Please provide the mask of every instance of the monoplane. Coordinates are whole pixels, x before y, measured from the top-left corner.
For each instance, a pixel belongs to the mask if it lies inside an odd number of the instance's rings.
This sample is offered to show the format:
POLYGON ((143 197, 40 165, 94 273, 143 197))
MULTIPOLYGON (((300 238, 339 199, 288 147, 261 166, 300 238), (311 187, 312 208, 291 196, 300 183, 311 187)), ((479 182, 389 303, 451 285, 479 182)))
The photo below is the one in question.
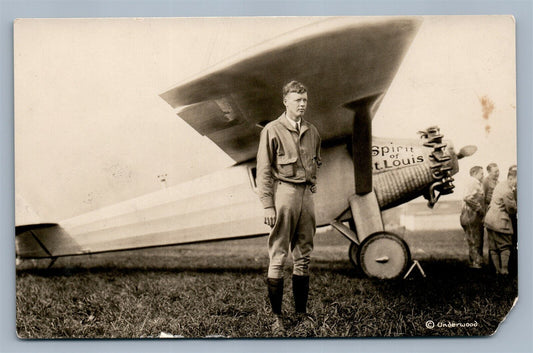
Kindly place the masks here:
MULTIPOLYGON (((202 135, 209 138, 235 161, 233 166, 202 177, 67 219, 28 224, 16 224, 16 253, 18 259, 43 258, 56 259, 60 257, 268 235, 269 229, 263 222, 263 210, 257 195, 255 158, 261 129, 282 112, 281 86, 293 78, 308 86, 309 108, 305 118, 317 126, 322 138, 321 166, 315 201, 318 227, 332 226, 350 240, 349 258, 369 276, 380 278, 395 278, 406 272, 411 260, 410 249, 400 235, 385 230, 381 212, 424 195, 430 208, 444 195, 453 192, 453 175, 459 171, 458 160, 475 152, 475 146, 468 146, 456 152, 451 142, 444 139, 438 127, 434 126, 413 132, 408 139, 372 137, 372 120, 397 71, 421 23, 420 18, 356 19, 345 18, 318 22, 257 46, 164 91, 160 95, 175 111, 177 115, 202 135)), ((24 195, 24 190, 16 190, 18 194, 24 195)))

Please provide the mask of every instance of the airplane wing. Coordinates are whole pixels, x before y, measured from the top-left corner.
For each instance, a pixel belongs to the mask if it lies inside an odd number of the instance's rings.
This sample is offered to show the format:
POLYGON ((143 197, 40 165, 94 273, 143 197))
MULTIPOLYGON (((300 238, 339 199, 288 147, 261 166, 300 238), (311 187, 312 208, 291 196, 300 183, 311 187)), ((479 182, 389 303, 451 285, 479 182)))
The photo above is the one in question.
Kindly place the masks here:
MULTIPOLYGON (((302 82, 308 87, 309 106, 307 118, 319 129, 323 141, 341 139, 352 135, 352 126, 365 131, 368 140, 373 113, 390 84, 420 23, 418 18, 368 19, 342 18, 318 22, 249 50, 161 94, 162 98, 174 108, 179 108, 178 115, 203 135, 207 136, 238 163, 255 158, 260 132, 265 123, 277 117, 283 110, 281 88, 288 81, 294 79, 302 82), (364 112, 365 124, 354 124, 354 106, 356 111, 355 122, 359 119, 356 112, 364 112)), ((29 227, 17 227, 17 257, 55 257, 244 237, 268 233, 269 229, 262 221, 262 208, 250 182, 250 171, 244 164, 206 177, 155 192, 55 223, 44 222, 29 207, 21 224, 29 227)), ((357 153, 370 156, 370 148, 365 150, 357 153)), ((371 169, 357 168, 362 172, 371 173, 371 169)))
POLYGON ((278 117, 283 110, 281 88, 287 82, 293 79, 300 81, 308 87, 309 105, 307 119, 318 127, 323 141, 343 138, 351 135, 353 113, 344 106, 373 97, 378 102, 390 85, 409 46, 421 22, 420 18, 364 19, 342 18, 321 21, 258 46, 214 67, 203 73, 164 92, 160 96, 174 108, 179 108, 178 115, 201 134, 208 137, 238 163, 255 158, 260 131, 265 123, 278 117))

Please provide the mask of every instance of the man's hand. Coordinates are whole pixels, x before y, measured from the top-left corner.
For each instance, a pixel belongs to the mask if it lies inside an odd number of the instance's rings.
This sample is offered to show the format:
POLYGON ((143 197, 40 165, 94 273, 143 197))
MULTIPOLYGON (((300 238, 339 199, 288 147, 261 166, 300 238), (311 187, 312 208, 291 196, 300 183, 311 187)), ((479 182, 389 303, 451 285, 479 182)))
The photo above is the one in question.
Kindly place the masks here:
POLYGON ((264 212, 264 223, 268 225, 272 228, 275 224, 276 220, 276 211, 275 207, 268 207, 270 208, 266 208, 264 212))
POLYGON ((317 189, 317 188, 316 184, 312 184, 310 187, 310 191, 313 193, 316 193, 317 189))

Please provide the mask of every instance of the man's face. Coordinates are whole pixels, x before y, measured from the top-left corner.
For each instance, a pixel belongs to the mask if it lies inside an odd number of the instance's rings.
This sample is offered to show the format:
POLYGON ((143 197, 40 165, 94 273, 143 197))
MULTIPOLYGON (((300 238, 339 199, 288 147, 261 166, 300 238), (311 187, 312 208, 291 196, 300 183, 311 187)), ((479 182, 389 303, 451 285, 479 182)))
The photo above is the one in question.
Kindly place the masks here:
POLYGON ((490 177, 494 179, 498 179, 499 175, 499 169, 498 167, 494 167, 490 170, 489 175, 490 177))
POLYGON ((508 178, 510 186, 514 188, 517 186, 517 177, 515 176, 509 176, 509 178, 508 178))
POLYGON ((479 170, 475 175, 474 173, 474 176, 477 180, 482 181, 484 176, 483 170, 479 170))
POLYGON ((303 93, 289 92, 284 98, 283 102, 286 108, 286 112, 289 118, 295 120, 299 120, 304 114, 306 110, 307 106, 307 93, 303 93))

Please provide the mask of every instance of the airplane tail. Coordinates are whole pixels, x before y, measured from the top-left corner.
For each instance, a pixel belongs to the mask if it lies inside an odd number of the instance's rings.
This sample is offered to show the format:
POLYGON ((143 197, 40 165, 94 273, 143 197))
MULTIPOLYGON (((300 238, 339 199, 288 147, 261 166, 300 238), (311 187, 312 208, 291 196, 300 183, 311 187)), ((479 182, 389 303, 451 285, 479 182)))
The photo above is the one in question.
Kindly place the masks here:
POLYGON ((16 235, 15 242, 17 259, 32 258, 54 258, 59 253, 68 253, 75 254, 82 253, 82 249, 71 236, 69 236, 65 230, 57 224, 53 223, 39 223, 26 225, 16 226, 15 230, 16 235))

